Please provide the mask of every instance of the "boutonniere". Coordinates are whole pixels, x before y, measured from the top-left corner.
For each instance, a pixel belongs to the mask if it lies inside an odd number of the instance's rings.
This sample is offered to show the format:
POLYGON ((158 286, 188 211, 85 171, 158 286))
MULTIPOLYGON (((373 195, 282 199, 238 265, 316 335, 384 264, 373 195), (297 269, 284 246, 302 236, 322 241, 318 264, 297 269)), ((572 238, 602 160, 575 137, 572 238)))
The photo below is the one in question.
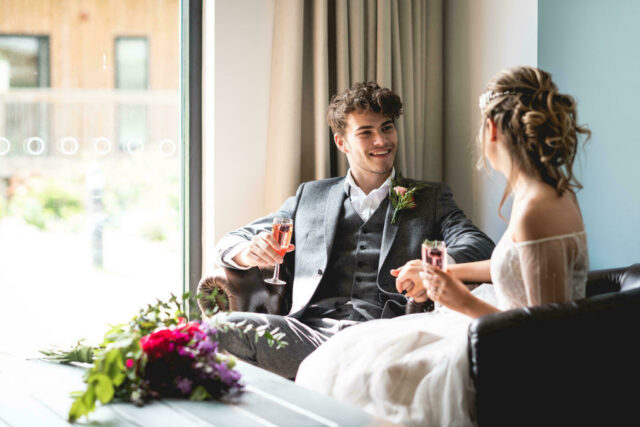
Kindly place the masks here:
POLYGON ((390 199, 394 212, 392 219, 392 224, 395 224, 396 218, 399 211, 407 209, 414 209, 417 207, 414 195, 417 191, 425 187, 425 184, 418 183, 406 184, 402 177, 398 175, 398 179, 391 179, 390 199))

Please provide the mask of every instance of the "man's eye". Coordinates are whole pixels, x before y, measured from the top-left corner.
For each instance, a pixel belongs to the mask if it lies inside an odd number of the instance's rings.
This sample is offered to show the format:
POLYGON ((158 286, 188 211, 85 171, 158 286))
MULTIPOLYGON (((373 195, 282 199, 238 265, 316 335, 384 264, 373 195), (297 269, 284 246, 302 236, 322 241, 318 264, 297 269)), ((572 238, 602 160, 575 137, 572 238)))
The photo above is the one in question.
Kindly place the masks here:
POLYGON ((360 133, 359 132, 358 136, 367 136, 371 134, 371 132, 369 131, 364 131, 360 133))
POLYGON ((386 132, 387 131, 393 130, 394 128, 394 127, 390 125, 388 126, 383 127, 383 129, 382 130, 386 132))

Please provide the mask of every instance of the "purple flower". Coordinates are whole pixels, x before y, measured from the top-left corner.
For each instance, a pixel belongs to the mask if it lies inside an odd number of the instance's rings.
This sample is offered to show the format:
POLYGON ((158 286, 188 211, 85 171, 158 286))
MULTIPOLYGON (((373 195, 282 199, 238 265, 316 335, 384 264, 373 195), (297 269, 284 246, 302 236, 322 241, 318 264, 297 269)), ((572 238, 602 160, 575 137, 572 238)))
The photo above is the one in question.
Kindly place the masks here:
POLYGON ((189 394, 192 388, 193 382, 187 378, 177 377, 176 378, 176 386, 184 395, 189 394))
POLYGON ((207 339, 200 341, 197 345, 197 350, 203 352, 207 353, 214 352, 217 348, 217 342, 213 342, 208 339, 207 339))
POLYGON ((240 373, 228 367, 226 363, 220 363, 214 364, 214 369, 217 373, 221 381, 228 386, 231 387, 237 386, 236 382, 237 383, 240 378, 240 373))
POLYGON ((215 321, 210 320, 206 320, 201 323, 200 328, 202 332, 209 336, 216 335, 218 332, 217 327, 216 329, 215 321))

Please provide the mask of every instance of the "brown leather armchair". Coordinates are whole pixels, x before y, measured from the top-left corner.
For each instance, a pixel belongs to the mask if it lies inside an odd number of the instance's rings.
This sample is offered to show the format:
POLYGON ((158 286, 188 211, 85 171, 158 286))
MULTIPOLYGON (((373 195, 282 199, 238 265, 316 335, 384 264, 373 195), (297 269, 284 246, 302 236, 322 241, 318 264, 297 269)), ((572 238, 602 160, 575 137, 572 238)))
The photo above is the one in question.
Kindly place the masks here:
MULTIPOLYGON (((215 304, 210 297, 214 289, 218 288, 226 296, 227 302, 217 300, 221 310, 240 311, 274 314, 286 314, 290 306, 290 286, 273 285, 264 282, 263 278, 271 275, 272 271, 253 268, 246 270, 236 270, 218 266, 211 274, 205 274, 198 284, 198 305, 203 312, 213 309, 215 304)), ((280 269, 280 278, 291 284, 291 278, 286 269, 280 269)))

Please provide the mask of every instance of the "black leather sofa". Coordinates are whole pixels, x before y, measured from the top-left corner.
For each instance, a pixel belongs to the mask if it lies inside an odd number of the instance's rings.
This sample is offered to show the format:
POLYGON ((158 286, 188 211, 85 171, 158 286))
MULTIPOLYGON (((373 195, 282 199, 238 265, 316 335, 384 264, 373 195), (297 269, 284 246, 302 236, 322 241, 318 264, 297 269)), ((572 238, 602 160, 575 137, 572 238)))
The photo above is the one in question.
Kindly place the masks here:
MULTIPOLYGON (((480 426, 611 426, 640 425, 640 336, 637 329, 640 325, 640 263, 627 267, 589 272, 585 299, 572 302, 511 310, 490 315, 474 320, 469 327, 468 346, 471 374, 477 391, 476 398, 477 421, 480 426)), ((223 309, 279 314, 288 312, 290 297, 285 287, 269 285, 262 280, 264 273, 255 268, 245 271, 217 268, 212 275, 205 275, 200 282, 198 303, 203 312, 214 305, 208 297, 216 287, 226 294, 227 302, 222 304, 223 309)), ((291 280, 283 268, 281 278, 291 280)))
POLYGON ((586 298, 574 302, 516 309, 486 316, 473 321, 469 329, 469 356, 471 373, 476 389, 477 422, 481 426, 614 426, 640 425, 640 335, 637 329, 640 325, 640 263, 628 267, 589 272, 586 298))

